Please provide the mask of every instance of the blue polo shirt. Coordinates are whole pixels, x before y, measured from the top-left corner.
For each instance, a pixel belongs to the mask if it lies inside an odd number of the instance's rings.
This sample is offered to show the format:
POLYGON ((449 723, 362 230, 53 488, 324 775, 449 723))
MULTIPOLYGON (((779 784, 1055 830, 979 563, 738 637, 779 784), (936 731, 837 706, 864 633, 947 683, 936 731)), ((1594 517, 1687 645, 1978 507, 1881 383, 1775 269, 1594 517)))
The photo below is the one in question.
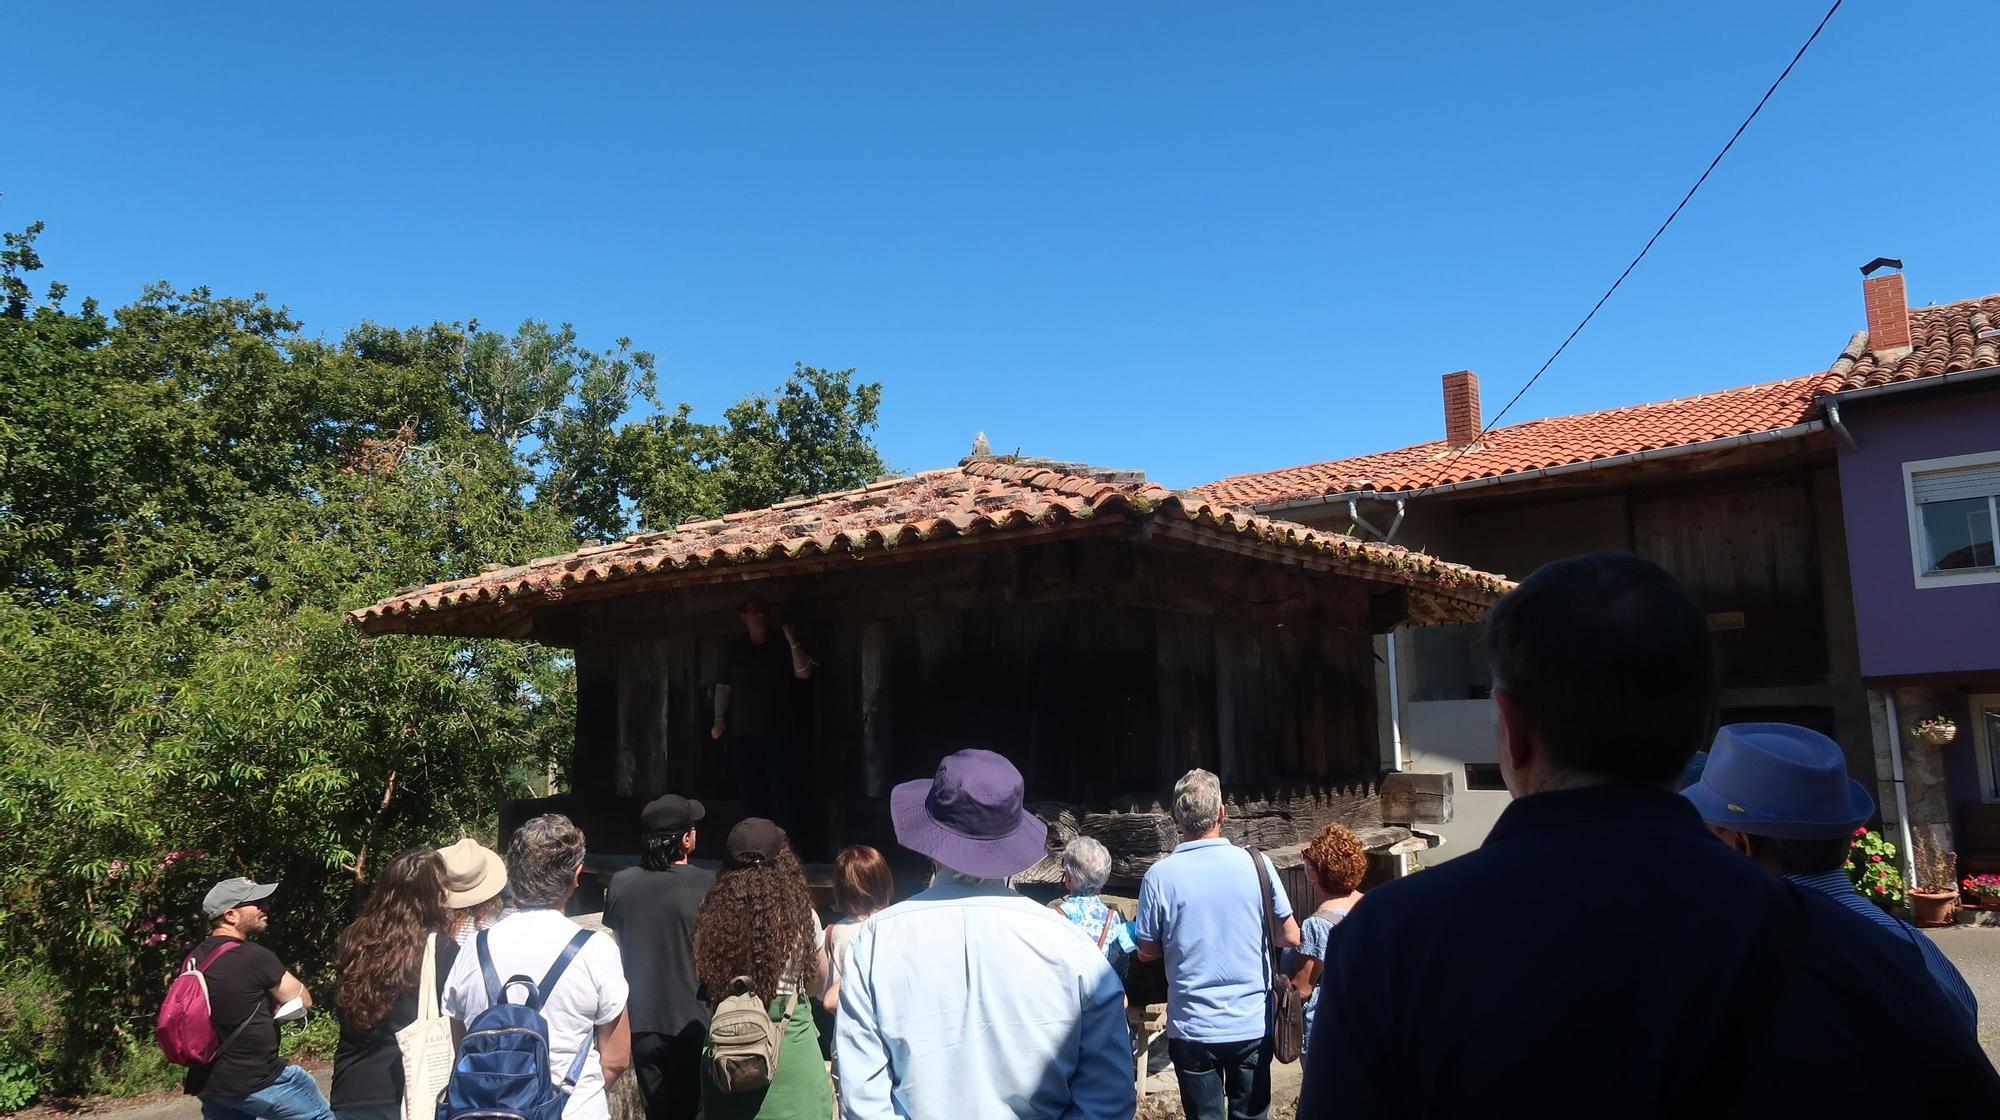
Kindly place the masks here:
MULTIPOLYGON (((1159 943, 1164 951, 1169 991, 1167 1037, 1205 1043, 1240 1042, 1266 1035, 1270 983, 1269 937, 1256 871, 1245 850, 1223 837, 1184 842, 1147 872, 1140 890, 1134 932, 1138 940, 1159 943)), ((1273 886, 1270 903, 1280 922, 1293 913, 1268 857, 1263 857, 1273 886)))

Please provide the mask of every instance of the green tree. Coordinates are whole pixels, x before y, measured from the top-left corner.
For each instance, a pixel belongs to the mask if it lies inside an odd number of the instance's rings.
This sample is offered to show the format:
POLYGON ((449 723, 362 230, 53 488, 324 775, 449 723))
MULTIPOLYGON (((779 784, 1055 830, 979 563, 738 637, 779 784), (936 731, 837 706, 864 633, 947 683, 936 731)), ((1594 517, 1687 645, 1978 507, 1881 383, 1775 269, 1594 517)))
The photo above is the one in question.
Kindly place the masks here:
POLYGON ((884 465, 872 441, 881 399, 880 382, 854 383, 855 370, 827 371, 800 363, 776 394, 750 397, 727 409, 722 425, 698 424, 685 404, 673 414, 626 426, 617 444, 617 458, 644 527, 654 529, 737 510, 762 507, 795 496, 821 493, 862 485, 883 473, 884 465))
POLYGON ((375 867, 397 851, 491 828, 499 800, 536 791, 573 739, 573 668, 562 652, 528 644, 437 638, 362 639, 342 614, 404 586, 469 574, 624 533, 633 521, 709 512, 867 481, 881 466, 870 442, 881 389, 801 366, 777 393, 743 401, 710 426, 685 406, 658 410, 653 357, 622 339, 601 352, 581 347, 573 330, 531 320, 508 335, 457 322, 398 329, 365 322, 333 342, 307 336, 281 305, 156 285, 110 316, 52 283, 37 301, 35 227, 7 236, 0 258, 0 827, 0 1099, 24 1078, 45 1090, 85 1090, 125 1057, 149 1053, 149 1021, 177 953, 201 931, 192 908, 208 882, 237 873, 284 881, 274 945, 312 975, 375 867))

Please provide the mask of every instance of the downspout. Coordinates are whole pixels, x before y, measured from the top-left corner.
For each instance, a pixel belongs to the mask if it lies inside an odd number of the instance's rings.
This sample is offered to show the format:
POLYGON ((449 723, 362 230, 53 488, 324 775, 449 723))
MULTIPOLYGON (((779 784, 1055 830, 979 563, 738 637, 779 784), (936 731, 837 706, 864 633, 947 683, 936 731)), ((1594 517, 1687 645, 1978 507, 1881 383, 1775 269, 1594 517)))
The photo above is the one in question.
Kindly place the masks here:
POLYGON ((1396 502, 1396 510, 1395 514, 1382 538, 1384 543, 1392 543, 1405 518, 1407 506, 1407 499, 1398 498, 1396 502))
POLYGON ((1844 424, 1841 417, 1838 398, 1831 396, 1823 398, 1825 414, 1829 425, 1843 449, 1851 453, 1858 451, 1858 445, 1853 435, 1844 424))
POLYGON ((1883 691, 1892 769, 1892 782, 1895 793, 1900 832, 1902 861, 1907 889, 1915 889, 1917 885, 1900 732, 1900 722, 1892 689, 1883 691))
POLYGON ((1371 536, 1388 544, 1388 536, 1361 515, 1358 509, 1358 498, 1349 498, 1346 503, 1350 521, 1353 525, 1365 530, 1371 536))
MULTIPOLYGON (((1403 746, 1400 727, 1402 700, 1399 684, 1398 663, 1398 649, 1396 632, 1393 627, 1386 637, 1393 770, 1400 772, 1405 769, 1403 746)), ((1391 543, 1405 520, 1407 500, 1399 498, 1396 503, 1396 512, 1386 531, 1381 534, 1384 544, 1391 543)), ((1408 853, 1398 853, 1395 858, 1395 874, 1399 878, 1408 874, 1408 853)), ((1350 510, 1355 506, 1350 500, 1350 510)))

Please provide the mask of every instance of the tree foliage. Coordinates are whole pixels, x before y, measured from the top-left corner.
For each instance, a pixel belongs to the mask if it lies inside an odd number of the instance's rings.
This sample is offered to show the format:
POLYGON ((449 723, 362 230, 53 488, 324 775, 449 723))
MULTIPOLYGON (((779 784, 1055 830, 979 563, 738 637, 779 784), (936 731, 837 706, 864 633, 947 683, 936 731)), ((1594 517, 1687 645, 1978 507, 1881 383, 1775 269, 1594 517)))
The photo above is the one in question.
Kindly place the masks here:
POLYGON ((365 322, 333 342, 307 336, 282 305, 156 285, 111 315, 51 284, 37 301, 35 227, 7 235, 0 265, 0 827, 0 1078, 25 1065, 48 1091, 86 1088, 111 1056, 141 1048, 167 972, 199 929, 194 910, 207 883, 233 873, 283 880, 272 939, 283 956, 315 975, 371 870, 400 849, 490 829, 498 802, 544 784, 572 737, 572 668, 561 652, 525 644, 426 638, 362 639, 341 615, 404 585, 460 576, 652 525, 866 481, 882 468, 871 442, 880 386, 801 365, 775 394, 750 397, 706 425, 686 406, 659 411, 654 358, 625 340, 593 352, 569 328, 530 321, 509 334, 457 323, 398 329, 365 322))

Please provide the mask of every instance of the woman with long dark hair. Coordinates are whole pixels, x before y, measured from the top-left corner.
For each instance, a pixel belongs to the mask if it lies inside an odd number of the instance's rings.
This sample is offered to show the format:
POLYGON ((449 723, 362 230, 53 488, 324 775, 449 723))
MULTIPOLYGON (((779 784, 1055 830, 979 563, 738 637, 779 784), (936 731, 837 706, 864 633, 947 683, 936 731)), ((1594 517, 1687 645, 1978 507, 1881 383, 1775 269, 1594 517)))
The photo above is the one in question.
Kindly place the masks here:
POLYGON ((831 1089, 811 1012, 814 994, 824 986, 827 971, 819 922, 803 872, 784 832, 767 819, 749 817, 728 834, 725 862, 697 913, 694 943, 696 972, 711 1000, 722 998, 736 977, 746 977, 775 1022, 784 1022, 784 1036, 774 1082, 762 1091, 724 1094, 705 1073, 702 1079, 703 1116, 708 1120, 823 1120, 832 1113, 831 1089))
POLYGON ((336 1016, 341 1024, 332 1080, 331 1105, 339 1120, 399 1120, 404 1092, 402 1061, 395 1034, 416 1020, 424 951, 433 934, 436 987, 441 991, 458 951, 450 933, 451 923, 443 861, 435 850, 425 847, 402 854, 383 871, 357 917, 340 935, 334 956, 336 1016))

